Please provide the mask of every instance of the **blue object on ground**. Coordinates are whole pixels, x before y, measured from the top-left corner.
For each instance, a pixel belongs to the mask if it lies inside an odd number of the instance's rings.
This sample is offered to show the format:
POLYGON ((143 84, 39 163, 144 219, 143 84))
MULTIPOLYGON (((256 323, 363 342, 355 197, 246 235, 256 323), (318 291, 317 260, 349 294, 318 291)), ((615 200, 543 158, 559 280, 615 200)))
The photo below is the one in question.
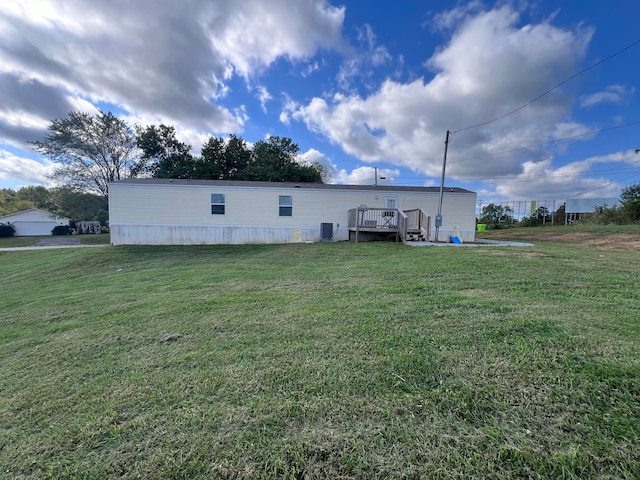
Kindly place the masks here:
POLYGON ((449 238, 452 243, 457 244, 462 244, 462 242, 459 237, 455 236, 450 236, 449 238))

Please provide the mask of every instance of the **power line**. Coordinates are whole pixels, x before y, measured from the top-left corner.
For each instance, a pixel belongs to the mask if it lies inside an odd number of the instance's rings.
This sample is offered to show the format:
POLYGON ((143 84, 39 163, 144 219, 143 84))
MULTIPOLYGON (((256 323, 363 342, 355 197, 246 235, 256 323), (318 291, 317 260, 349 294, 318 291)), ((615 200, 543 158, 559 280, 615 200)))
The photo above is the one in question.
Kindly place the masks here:
MULTIPOLYGON (((615 172, 619 175, 623 175, 632 172, 637 172, 637 167, 629 167, 627 168, 615 168, 589 172, 577 173, 557 173, 534 175, 527 176, 527 178, 549 178, 556 179, 568 177, 571 178, 596 178, 600 176, 605 175, 611 172, 615 172)), ((510 175, 486 176, 479 177, 475 176, 473 178, 465 179, 461 179, 464 181, 476 181, 495 180, 513 178, 517 178, 516 174, 510 175)), ((435 177, 403 177, 399 176, 393 178, 397 180, 409 179, 413 180, 412 184, 417 185, 422 184, 427 180, 431 180, 436 181, 435 177)))
POLYGON ((452 133, 457 133, 471 129, 487 125, 514 114, 547 95, 553 91, 577 77, 619 55, 630 49, 640 43, 640 38, 620 50, 578 72, 554 86, 548 90, 540 94, 531 100, 517 108, 493 119, 480 123, 462 128, 455 131, 452 133))
POLYGON ((593 135, 604 132, 626 127, 640 124, 640 120, 624 124, 592 131, 586 133, 565 137, 547 142, 539 143, 507 150, 500 151, 472 157, 456 160, 450 160, 449 163, 458 163, 500 155, 528 149, 535 147, 538 147, 550 145, 578 138, 593 135))

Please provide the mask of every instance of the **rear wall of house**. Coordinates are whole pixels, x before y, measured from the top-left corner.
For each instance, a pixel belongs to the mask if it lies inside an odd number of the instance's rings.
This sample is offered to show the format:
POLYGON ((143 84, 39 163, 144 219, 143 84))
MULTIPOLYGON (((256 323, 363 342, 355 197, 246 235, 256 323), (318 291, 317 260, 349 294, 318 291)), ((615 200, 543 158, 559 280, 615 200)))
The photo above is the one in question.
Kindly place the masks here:
MULTIPOLYGON (((109 200, 111 240, 112 244, 225 244, 317 242, 321 240, 321 223, 332 223, 335 241, 348 240, 348 210, 362 205, 383 208, 387 197, 395 197, 399 209, 422 208, 433 219, 437 210, 438 194, 417 192, 325 189, 295 188, 191 185, 115 183, 110 185, 109 200), (224 214, 212 214, 211 194, 224 194, 224 214), (291 196, 291 216, 280 216, 280 196, 291 196)), ((463 241, 472 241, 475 229, 475 193, 450 193, 445 195, 443 206, 444 223, 440 231, 444 239, 458 224, 463 241)))

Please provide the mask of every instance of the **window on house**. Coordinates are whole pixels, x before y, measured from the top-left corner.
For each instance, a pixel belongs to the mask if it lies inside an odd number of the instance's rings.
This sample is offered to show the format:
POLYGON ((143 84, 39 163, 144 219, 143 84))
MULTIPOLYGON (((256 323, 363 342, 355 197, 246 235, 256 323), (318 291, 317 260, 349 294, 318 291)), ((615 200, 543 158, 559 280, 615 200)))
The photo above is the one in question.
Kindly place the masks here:
POLYGON ((211 215, 225 215, 225 194, 211 194, 211 215))
POLYGON ((397 197, 384 197, 384 208, 392 209, 396 209, 398 204, 398 200, 397 197))
POLYGON ((292 216, 292 196, 288 196, 280 195, 279 198, 279 216, 292 216))

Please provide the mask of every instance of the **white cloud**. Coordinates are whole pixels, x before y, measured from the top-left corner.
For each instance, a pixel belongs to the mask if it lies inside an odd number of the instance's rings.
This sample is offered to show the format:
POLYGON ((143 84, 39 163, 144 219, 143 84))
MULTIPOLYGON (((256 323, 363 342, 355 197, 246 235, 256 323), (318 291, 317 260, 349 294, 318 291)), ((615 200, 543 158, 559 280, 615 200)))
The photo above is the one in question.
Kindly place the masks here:
POLYGON ((291 120, 291 115, 296 112, 300 105, 292 99, 287 94, 283 94, 283 104, 281 112, 279 118, 280 122, 286 125, 289 125, 291 120))
MULTIPOLYGON (((223 0, 197 0, 189 2, 157 2, 152 0, 95 2, 69 0, 57 6, 46 0, 4 0, 0 16, 0 112, 6 117, 16 110, 13 104, 21 105, 31 116, 45 120, 62 117, 75 108, 87 109, 88 105, 109 104, 131 114, 166 118, 168 123, 211 132, 241 132, 247 117, 246 110, 223 106, 218 101, 229 93, 229 84, 235 74, 248 80, 280 58, 296 61, 308 59, 321 49, 342 48, 342 31, 345 9, 332 6, 325 0, 249 0, 233 3, 223 0)), ((13 143, 40 138, 43 132, 41 121, 38 128, 18 128, 0 120, 0 140, 13 143)), ((266 95, 261 95, 261 101, 269 100, 266 95)))
POLYGON ((377 170, 373 167, 363 166, 365 167, 359 167, 349 172, 344 169, 338 170, 336 176, 334 177, 335 181, 334 183, 342 184, 361 185, 372 185, 376 184, 376 172, 378 176, 377 183, 379 185, 392 185, 396 177, 400 175, 400 171, 396 169, 380 168, 377 170))
POLYGON ((272 100, 272 96, 269 92, 266 87, 265 87, 261 85, 256 87, 257 91, 257 95, 256 96, 260 102, 262 110, 266 113, 266 103, 271 100, 272 100))
POLYGON ((582 124, 575 122, 557 122, 551 136, 554 140, 558 140, 570 138, 579 138, 583 140, 592 138, 596 135, 592 133, 594 129, 582 124))
MULTIPOLYGON (((20 148, 28 148, 27 142, 42 139, 51 119, 65 117, 72 109, 93 113, 106 105, 135 124, 163 123, 176 126, 178 138, 193 145, 196 154, 210 133, 240 133, 249 119, 246 107, 240 103, 227 107, 219 101, 230 93, 230 84, 236 74, 242 76, 250 90, 253 77, 281 57, 291 61, 305 61, 321 49, 342 48, 342 31, 345 9, 332 6, 325 0, 249 0, 233 3, 223 0, 196 0, 189 2, 157 2, 152 0, 95 2, 71 0, 57 6, 47 0, 4 0, 0 12, 0 143, 20 148)), ((37 162, 3 154, 1 175, 46 183, 47 168, 37 162)), ((264 109, 271 96, 266 87, 258 86, 258 99, 264 109)))
POLYGON ((450 10, 442 12, 434 16, 434 17, 432 22, 426 22, 425 25, 429 25, 439 30, 444 30, 451 29, 460 24, 463 20, 468 19, 474 14, 476 14, 482 10, 483 4, 478 0, 473 0, 465 4, 460 5, 450 10))
POLYGON ((254 0, 232 3, 220 0, 212 3, 204 24, 213 45, 218 52, 223 52, 224 57, 242 76, 249 77, 255 70, 269 65, 278 58, 284 56, 294 59, 305 59, 315 54, 319 48, 338 48, 342 46, 341 32, 345 14, 345 7, 333 7, 325 0, 274 0, 267 2, 254 0))
POLYGON ((304 165, 310 165, 316 163, 323 165, 332 175, 336 171, 335 166, 332 162, 331 159, 321 152, 312 148, 307 151, 303 153, 298 155, 297 162, 304 165))
POLYGON ((310 76, 311 74, 320 69, 320 64, 316 61, 309 64, 305 67, 301 73, 302 76, 306 78, 310 76))
POLYGON ((338 73, 337 78, 339 85, 346 90, 350 89, 353 82, 357 79, 366 81, 372 75, 375 68, 381 67, 391 62, 392 57, 385 46, 377 45, 375 33, 370 25, 365 24, 358 32, 357 39, 361 48, 357 50, 352 50, 342 64, 338 73))
POLYGON ((589 107, 603 103, 623 103, 631 97, 635 92, 635 87, 628 87, 621 85, 610 85, 603 91, 580 97, 580 106, 585 107, 589 107))
POLYGON ((29 184, 39 184, 49 186, 55 185, 48 177, 54 172, 55 165, 48 161, 40 162, 30 159, 17 156, 5 150, 0 150, 0 179, 5 179, 9 178, 22 180, 29 184))
MULTIPOLYGON (((561 167, 554 167, 551 157, 539 162, 524 162, 523 167, 523 172, 516 176, 502 178, 494 181, 496 187, 495 194, 504 198, 515 199, 561 199, 581 197, 617 197, 622 187, 620 183, 605 178, 606 172, 599 173, 597 169, 598 165, 606 165, 608 170, 614 164, 618 164, 618 168, 625 166, 640 167, 640 157, 632 150, 597 156, 570 163, 561 167)), ((489 195, 486 191, 484 197, 489 195)))
MULTIPOLYGON (((532 25, 518 26, 519 16, 509 5, 472 15, 460 11, 442 23, 455 28, 449 43, 435 53, 426 63, 435 73, 431 80, 418 79, 408 83, 387 80, 370 96, 338 93, 326 98, 316 97, 295 111, 292 117, 305 123, 309 129, 322 134, 345 151, 365 161, 385 161, 432 176, 439 174, 446 130, 456 130, 495 118, 519 107, 575 71, 578 61, 583 58, 592 34, 591 30, 566 31, 547 22, 532 25)), ((483 127, 454 134, 450 144, 451 167, 448 176, 461 179, 480 177, 493 174, 517 174, 524 171, 524 161, 543 162, 545 155, 538 146, 514 154, 493 157, 477 161, 454 161, 470 157, 479 158, 494 153, 552 140, 562 131, 584 131, 585 127, 567 118, 572 104, 572 90, 558 89, 506 119, 483 127)))
POLYGON ((395 177, 399 177, 400 173, 399 169, 379 168, 365 166, 356 168, 349 172, 345 169, 338 169, 337 165, 333 163, 331 159, 321 152, 315 149, 311 149, 298 156, 298 162, 307 165, 314 163, 322 164, 325 167, 331 178, 329 183, 340 184, 346 184, 373 185, 376 181, 376 171, 378 176, 378 185, 390 185, 394 183, 395 177))

